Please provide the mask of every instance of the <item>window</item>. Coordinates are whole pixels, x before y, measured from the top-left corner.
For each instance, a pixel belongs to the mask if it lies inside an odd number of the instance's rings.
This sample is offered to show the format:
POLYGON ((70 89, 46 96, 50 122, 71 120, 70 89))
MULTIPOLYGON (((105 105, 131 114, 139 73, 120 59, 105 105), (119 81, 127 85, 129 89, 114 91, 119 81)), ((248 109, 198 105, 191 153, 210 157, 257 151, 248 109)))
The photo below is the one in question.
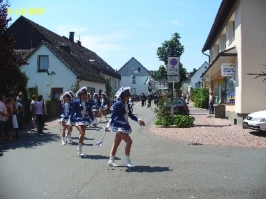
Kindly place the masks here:
POLYGON ((128 68, 125 68, 125 72, 128 72, 128 68))
POLYGON ((99 91, 99 95, 100 97, 103 91, 100 89, 99 91))
POLYGON ((38 72, 46 72, 48 69, 49 63, 49 59, 48 55, 39 55, 38 58, 38 72))
POLYGON ((235 36, 235 22, 233 20, 232 25, 232 30, 233 32, 232 33, 234 39, 235 36))
POLYGON ((87 92, 91 95, 93 95, 95 92, 95 88, 87 87, 87 92))
POLYGON ((52 99, 55 100, 59 100, 61 95, 62 95, 63 91, 63 88, 52 88, 52 99))
POLYGON ((139 66, 138 71, 139 73, 141 69, 141 68, 139 66))
POLYGON ((136 78, 133 74, 131 77, 132 78, 131 81, 133 84, 136 84, 136 78))

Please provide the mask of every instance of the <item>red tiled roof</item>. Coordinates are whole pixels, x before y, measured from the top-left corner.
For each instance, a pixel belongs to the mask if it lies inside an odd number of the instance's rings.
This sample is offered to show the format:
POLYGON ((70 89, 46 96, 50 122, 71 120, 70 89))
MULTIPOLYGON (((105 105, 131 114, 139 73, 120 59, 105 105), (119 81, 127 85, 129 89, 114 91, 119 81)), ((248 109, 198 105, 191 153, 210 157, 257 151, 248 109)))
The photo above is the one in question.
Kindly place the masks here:
POLYGON ((26 49, 30 50, 36 48, 42 43, 46 45, 52 51, 76 74, 78 79, 100 83, 105 83, 105 79, 101 76, 101 72, 109 76, 114 77, 120 79, 121 77, 116 71, 103 60, 94 52, 84 47, 80 44, 74 42, 72 43, 68 38, 60 36, 53 32, 26 18, 21 15, 9 28, 11 32, 17 39, 15 49, 26 49), (88 60, 96 60, 93 62, 88 60))

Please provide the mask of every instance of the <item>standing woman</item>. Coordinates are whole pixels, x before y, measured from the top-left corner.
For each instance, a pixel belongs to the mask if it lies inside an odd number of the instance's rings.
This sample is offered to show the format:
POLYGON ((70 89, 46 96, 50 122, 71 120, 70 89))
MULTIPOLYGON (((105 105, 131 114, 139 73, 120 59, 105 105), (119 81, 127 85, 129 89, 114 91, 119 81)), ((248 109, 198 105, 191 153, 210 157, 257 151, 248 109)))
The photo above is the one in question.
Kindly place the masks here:
MULTIPOLYGON (((93 105, 92 109, 95 120, 97 118, 101 110, 100 111, 101 107, 101 102, 97 93, 94 93, 93 98, 93 105)), ((101 122, 101 117, 100 120, 101 122)))
POLYGON ((70 132, 72 131, 72 127, 71 125, 67 125, 67 121, 68 122, 72 107, 71 98, 72 100, 71 94, 69 92, 65 92, 62 97, 62 101, 60 105, 60 120, 62 127, 62 145, 65 145, 67 143, 72 143, 72 141, 71 136, 69 140, 68 134, 66 137, 66 129, 69 133, 70 132))
POLYGON ((86 126, 90 125, 91 124, 96 125, 92 111, 90 106, 87 100, 87 89, 86 87, 82 87, 81 89, 77 91, 76 95, 78 99, 73 102, 72 110, 71 113, 70 118, 68 122, 69 125, 75 125, 80 134, 79 138, 78 151, 78 156, 82 156, 84 155, 82 152, 82 147, 85 135, 86 126))
POLYGON ((46 104, 43 99, 43 96, 41 95, 39 95, 36 102, 35 103, 35 112, 34 112, 36 116, 36 120, 38 121, 38 135, 39 135, 43 134, 44 122, 44 115, 48 113, 47 112, 46 104))
POLYGON ((100 116, 101 114, 100 119, 102 116, 105 117, 105 122, 107 122, 107 111, 109 104, 109 99, 108 101, 107 97, 105 93, 100 94, 102 95, 101 102, 101 108, 100 112, 101 110, 100 116))
POLYGON ((133 167, 135 166, 131 163, 130 156, 130 151, 132 143, 132 139, 129 135, 132 131, 128 121, 128 117, 129 117, 133 120, 139 122, 140 125, 145 126, 145 123, 143 119, 139 119, 137 116, 133 115, 130 109, 129 104, 129 99, 131 96, 130 92, 130 87, 121 87, 116 94, 117 97, 120 98, 120 101, 117 101, 114 105, 113 111, 111 115, 111 118, 107 125, 107 126, 104 131, 109 131, 109 129, 113 132, 117 133, 116 134, 115 138, 110 154, 110 158, 108 162, 109 167, 110 166, 117 166, 114 162, 115 156, 117 149, 123 139, 126 143, 125 151, 126 159, 126 166, 129 167, 133 167))

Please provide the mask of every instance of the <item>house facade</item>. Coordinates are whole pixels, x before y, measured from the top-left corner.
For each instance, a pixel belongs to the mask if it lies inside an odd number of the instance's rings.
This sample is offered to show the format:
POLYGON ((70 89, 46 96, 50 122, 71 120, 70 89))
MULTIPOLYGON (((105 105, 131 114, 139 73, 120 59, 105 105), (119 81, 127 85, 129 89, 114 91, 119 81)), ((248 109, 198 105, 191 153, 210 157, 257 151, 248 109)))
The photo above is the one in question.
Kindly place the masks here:
POLYGON ((209 51, 209 66, 206 71, 201 76, 210 81, 209 88, 214 94, 215 103, 224 106, 225 117, 232 121, 233 123, 243 127, 243 120, 247 114, 252 112, 266 109, 265 103, 266 99, 266 86, 262 82, 263 79, 254 79, 254 76, 247 75, 250 73, 259 73, 263 70, 262 66, 266 64, 266 41, 265 36, 266 28, 266 24, 262 19, 266 19, 266 1, 254 0, 256 1, 242 0, 223 0, 221 4, 212 27, 201 52, 209 51))
POLYGON ((133 94, 140 95, 144 92, 146 94, 155 92, 155 83, 152 79, 151 74, 142 64, 133 57, 131 59, 118 70, 118 72, 121 76, 121 83, 120 81, 121 86, 127 87, 131 87, 131 93, 133 94), (147 89, 150 85, 152 89, 150 93, 147 89))
POLYGON ((205 81, 205 84, 204 81, 203 82, 201 75, 202 77, 202 74, 206 71, 209 66, 209 64, 205 61, 198 69, 194 69, 195 71, 191 77, 190 78, 189 85, 189 89, 200 88, 204 88, 208 87, 205 81))
POLYGON ((74 42, 74 32, 69 32, 69 38, 63 37, 45 28, 22 16, 9 27, 10 32, 16 37, 17 41, 15 47, 16 51, 27 51, 26 59, 28 65, 21 66, 21 71, 25 72, 29 78, 28 85, 28 89, 38 86, 38 92, 43 95, 45 99, 58 99, 63 92, 75 89, 75 84, 78 87, 87 87, 89 93, 93 94, 96 93, 100 94, 105 91, 106 78, 109 78, 111 82, 112 90, 116 90, 120 83, 121 76, 101 58, 94 52, 81 45, 81 41, 74 42))

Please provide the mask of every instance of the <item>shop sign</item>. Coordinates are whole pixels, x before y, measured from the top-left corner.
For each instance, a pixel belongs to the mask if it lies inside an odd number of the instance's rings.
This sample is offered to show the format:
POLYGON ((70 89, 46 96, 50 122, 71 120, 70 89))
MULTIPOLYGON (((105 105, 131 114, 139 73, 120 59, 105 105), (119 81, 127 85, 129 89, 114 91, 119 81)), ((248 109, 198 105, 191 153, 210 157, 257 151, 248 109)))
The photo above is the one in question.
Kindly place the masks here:
POLYGON ((221 76, 235 76, 235 68, 234 64, 230 63, 223 63, 221 66, 221 76))

